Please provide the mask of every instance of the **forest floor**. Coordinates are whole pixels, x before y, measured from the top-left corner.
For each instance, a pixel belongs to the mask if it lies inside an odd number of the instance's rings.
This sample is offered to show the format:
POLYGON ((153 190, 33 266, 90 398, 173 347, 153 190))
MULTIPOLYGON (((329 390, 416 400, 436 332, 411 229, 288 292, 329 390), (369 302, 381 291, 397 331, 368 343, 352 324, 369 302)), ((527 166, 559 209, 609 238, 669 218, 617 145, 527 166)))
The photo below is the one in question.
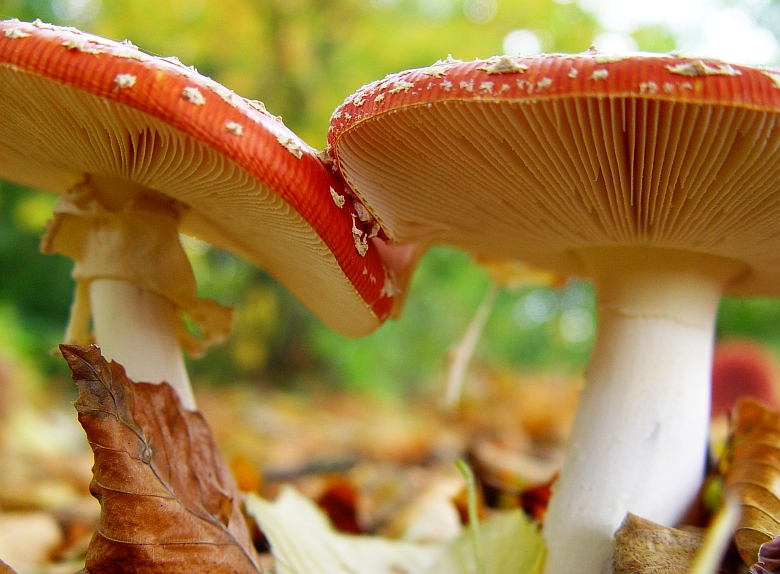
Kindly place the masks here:
MULTIPOLYGON (((465 509, 464 482, 453 461, 466 458, 483 484, 483 509, 523 505, 532 514, 544 508, 545 486, 556 474, 577 400, 578 379, 554 375, 519 375, 502 371, 479 371, 471 374, 461 406, 454 412, 444 412, 435 395, 403 399, 330 392, 286 393, 256 385, 231 385, 220 388, 196 386, 197 401, 241 490, 274 499, 282 484, 291 483, 323 508, 339 530, 420 541, 435 541, 455 537, 462 526, 465 509)), ((10 389, 14 382, 0 377, 0 500, 0 557, 20 574, 70 574, 83 568, 86 551, 100 515, 100 505, 89 493, 93 455, 72 405, 61 397, 31 400, 10 389)))

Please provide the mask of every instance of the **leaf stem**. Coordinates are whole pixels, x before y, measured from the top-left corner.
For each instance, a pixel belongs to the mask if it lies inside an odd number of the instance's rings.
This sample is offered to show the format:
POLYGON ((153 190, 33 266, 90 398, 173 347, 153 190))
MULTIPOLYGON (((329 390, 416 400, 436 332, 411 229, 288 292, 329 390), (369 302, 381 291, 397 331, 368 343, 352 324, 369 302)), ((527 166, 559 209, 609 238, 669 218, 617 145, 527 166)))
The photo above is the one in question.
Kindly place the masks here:
POLYGON ((732 539, 740 517, 740 508, 736 501, 726 498, 724 504, 716 514, 706 533, 703 543, 694 560, 690 574, 715 574, 732 539))
POLYGON ((475 477, 472 470, 463 459, 459 459, 454 462, 465 479, 466 483, 468 498, 468 512, 469 524, 471 531, 477 574, 485 574, 479 528, 479 520, 477 506, 477 494, 475 477))

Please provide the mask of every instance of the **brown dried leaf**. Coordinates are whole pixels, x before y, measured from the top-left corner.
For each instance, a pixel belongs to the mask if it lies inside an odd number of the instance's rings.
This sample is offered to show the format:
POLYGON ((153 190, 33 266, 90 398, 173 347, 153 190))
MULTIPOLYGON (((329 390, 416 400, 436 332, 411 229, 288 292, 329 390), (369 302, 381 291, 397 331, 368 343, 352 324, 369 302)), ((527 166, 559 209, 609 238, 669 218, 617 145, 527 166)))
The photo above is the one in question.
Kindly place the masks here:
POLYGON ((685 574, 691 569, 695 556, 703 541, 702 535, 662 526, 629 513, 615 535, 615 550, 613 556, 613 574, 685 574))
POLYGON ((725 476, 726 492, 740 502, 742 513, 735 537, 735 543, 744 562, 749 566, 758 562, 760 546, 775 539, 780 533, 780 416, 753 399, 743 399, 737 405, 734 416, 732 437, 725 476))
POLYGON ((9 566, 4 562, 0 559, 0 574, 16 574, 16 572, 9 566))
POLYGON ((210 429, 201 414, 183 409, 171 386, 130 382, 120 365, 106 362, 97 347, 82 348, 61 344, 60 349, 71 369, 79 391, 79 398, 74 404, 93 451, 95 460, 90 491, 101 502, 101 517, 87 554, 85 571, 92 574, 134 572, 152 573, 193 572, 259 572, 258 562, 242 512, 240 494, 227 466, 219 454, 210 429))

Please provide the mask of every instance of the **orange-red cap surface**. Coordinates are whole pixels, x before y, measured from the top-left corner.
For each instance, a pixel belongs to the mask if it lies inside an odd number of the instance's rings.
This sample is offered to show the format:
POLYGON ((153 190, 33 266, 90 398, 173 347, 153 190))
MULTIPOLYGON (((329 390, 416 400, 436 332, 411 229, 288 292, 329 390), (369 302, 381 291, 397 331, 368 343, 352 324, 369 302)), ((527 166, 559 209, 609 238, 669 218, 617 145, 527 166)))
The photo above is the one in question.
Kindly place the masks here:
POLYGON ((780 71, 667 54, 606 54, 590 51, 575 55, 554 54, 523 58, 498 57, 476 62, 442 61, 429 67, 401 72, 366 86, 348 98, 332 115, 328 144, 338 172, 368 206, 391 239, 403 243, 456 245, 477 253, 520 260, 565 274, 586 273, 579 254, 584 250, 623 246, 701 253, 744 263, 747 273, 727 288, 733 294, 780 294, 780 71))
POLYGON ((364 335, 376 328, 389 314, 395 290, 391 278, 339 181, 311 149, 258 103, 249 101, 173 59, 153 57, 132 46, 49 24, 8 21, 0 23, 0 177, 62 193, 89 177, 127 181, 163 193, 188 206, 181 230, 232 251, 267 269, 320 318, 345 335, 364 335))

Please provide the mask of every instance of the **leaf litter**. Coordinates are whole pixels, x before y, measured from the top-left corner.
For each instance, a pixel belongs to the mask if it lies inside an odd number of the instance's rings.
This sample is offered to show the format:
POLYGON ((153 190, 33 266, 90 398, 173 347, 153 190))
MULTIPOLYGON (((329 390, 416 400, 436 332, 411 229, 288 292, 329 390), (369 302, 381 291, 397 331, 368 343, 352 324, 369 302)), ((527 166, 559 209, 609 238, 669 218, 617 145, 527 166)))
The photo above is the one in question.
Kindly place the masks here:
MULTIPOLYGON (((491 492, 517 507, 528 493, 549 492, 549 483, 528 485, 528 479, 503 477, 516 471, 480 464, 478 441, 501 442, 500 435, 466 406, 454 423, 462 433, 478 438, 449 444, 449 451, 437 442, 454 424, 451 416, 433 433, 435 440, 412 439, 387 459, 373 451, 370 465, 356 460, 366 452, 337 452, 336 456, 353 460, 341 467, 322 461, 292 470, 312 455, 311 445, 299 453, 300 459, 281 474, 251 461, 237 474, 245 485, 264 494, 248 494, 247 510, 262 532, 242 516, 244 499, 202 414, 182 410, 169 386, 129 382, 120 366, 104 362, 97 349, 62 348, 81 394, 75 404, 95 457, 90 491, 102 504, 87 555, 85 572, 154 572, 203 571, 205 563, 210 571, 346 574, 357 571, 393 574, 463 574, 475 572, 478 553, 483 555, 485 574, 540 573, 545 552, 537 524, 518 509, 499 511, 486 507, 481 493, 468 496, 472 504, 479 498, 480 529, 477 538, 473 529, 459 528, 435 541, 389 539, 371 534, 382 529, 367 519, 367 486, 383 475, 386 482, 373 487, 381 492, 390 482, 403 483, 414 466, 422 485, 411 497, 416 501, 438 491, 436 506, 453 505, 468 526, 465 495, 455 496, 450 476, 445 480, 429 459, 432 453, 446 463, 446 452, 471 453, 481 488, 492 480, 491 492), (275 564, 254 551, 265 543, 273 550, 275 564), (341 526, 361 535, 336 531, 330 519, 342 512, 341 526), (286 482, 296 483, 306 494, 299 493, 286 482)), ((746 555, 756 557, 737 567, 733 550, 719 568, 724 541, 730 541, 733 513, 705 534, 703 543, 699 534, 646 525, 618 533, 616 555, 644 561, 642 565, 616 566, 615 572, 671 573, 695 570, 698 574, 724 572, 778 573, 778 535, 770 531, 746 555), (687 554, 657 542, 667 536, 683 539, 687 554)), ((780 471, 780 415, 743 401, 737 408, 733 434, 716 476, 726 483, 728 496, 742 495, 740 532, 749 532, 778 519, 776 492, 760 500, 743 494, 780 471), (759 509, 765 516, 757 523, 745 509, 759 509), (770 468, 757 474, 744 469, 762 466, 770 468)), ((241 448, 225 438, 243 435, 229 432, 219 414, 226 401, 222 395, 205 403, 218 420, 217 436, 233 457, 235 470, 240 470, 241 448)), ((75 539, 89 533, 89 519, 64 518, 62 512, 53 514, 61 526, 70 521, 78 525, 52 556, 79 553, 75 539)), ((385 519, 404 515, 398 503, 384 511, 385 519)), ((507 451, 528 449, 516 437, 506 444, 507 451)), ((8 497, 0 494, 0 518, 8 514, 8 497)), ((52 566, 35 572, 74 572, 52 566)), ((425 426, 409 434, 430 435, 431 427, 425 426)), ((288 437, 287 444, 295 450, 296 437, 288 437)), ((0 574, 15 571, 0 563, 0 574)), ((250 448, 247 460, 257 461, 250 448)), ((234 415, 226 422, 241 423, 234 415)), ((344 433, 354 437, 354 427, 344 433)), ((403 526, 395 534, 405 536, 403 526)), ((40 508, 38 501, 26 505, 40 508)))
POLYGON ((82 348, 62 345, 61 350, 72 371, 79 393, 75 406, 95 457, 90 491, 101 503, 101 515, 86 556, 85 572, 166 572, 185 571, 195 565, 203 572, 259 572, 258 560, 241 508, 242 497, 202 415, 183 409, 171 386, 131 382, 118 364, 105 362, 97 347, 82 348))
MULTIPOLYGON (((403 403, 342 395, 325 400, 325 407, 315 399, 236 387, 218 390, 201 387, 198 399, 213 426, 209 428, 201 414, 182 410, 168 386, 129 382, 120 366, 104 362, 97 349, 63 348, 80 392, 76 406, 95 459, 91 484, 83 433, 76 452, 56 452, 62 447, 50 448, 58 468, 40 471, 51 481, 62 481, 62 474, 73 474, 67 480, 77 486, 78 495, 59 496, 56 510, 38 496, 20 497, 21 486, 6 490, 5 485, 27 481, 27 488, 34 491, 42 478, 25 473, 23 479, 11 479, 17 472, 0 473, 0 517, 15 515, 13 509, 41 511, 53 517, 63 538, 56 549, 46 549, 45 558, 16 571, 43 574, 69 574, 86 566, 85 572, 117 571, 117 564, 133 564, 136 572, 202 571, 204 562, 192 549, 218 555, 210 571, 269 571, 274 561, 267 553, 251 560, 253 543, 262 552, 268 551, 267 540, 253 523, 238 528, 243 498, 215 444, 225 452, 244 489, 256 491, 268 499, 277 498, 287 482, 296 484, 307 497, 328 508, 330 521, 340 511, 359 539, 374 537, 381 545, 389 534, 404 544, 446 547, 458 539, 467 520, 463 482, 452 462, 471 451, 472 438, 520 446, 530 440, 515 414, 500 417, 481 410, 488 403, 507 405, 506 381, 491 390, 481 389, 478 399, 469 395, 457 417, 432 410, 428 399, 403 403), (241 558, 240 566, 225 566, 229 552, 241 558), (206 550, 227 538, 231 540, 216 552, 206 550), (178 553, 186 538, 192 548, 178 553), (154 562, 142 562, 154 554, 154 562)), ((0 452, 10 468, 36 449, 13 452, 6 447, 17 440, 0 416, 0 452)), ((53 434, 72 435, 71 421, 63 428, 53 434)), ((509 489, 507 495, 517 507, 520 494, 509 489)), ((480 496, 480 516, 492 514, 480 496)), ((41 459, 31 456, 29 466, 41 465, 41 459)))

